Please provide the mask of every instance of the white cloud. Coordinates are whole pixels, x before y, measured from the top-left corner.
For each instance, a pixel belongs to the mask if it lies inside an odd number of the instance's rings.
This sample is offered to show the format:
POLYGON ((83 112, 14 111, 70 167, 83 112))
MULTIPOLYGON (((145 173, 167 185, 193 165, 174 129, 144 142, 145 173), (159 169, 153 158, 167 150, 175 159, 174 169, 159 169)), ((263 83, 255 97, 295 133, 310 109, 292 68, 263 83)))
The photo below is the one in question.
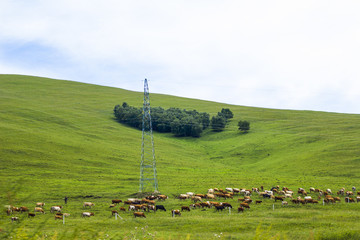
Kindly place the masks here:
MULTIPOLYGON (((360 17, 357 12, 360 5, 357 1, 340 2, 336 1, 303 1, 299 2, 277 1, 244 2, 240 1, 101 1, 9 1, 0 2, 0 62, 6 62, 4 53, 1 49, 7 41, 22 44, 34 42, 43 47, 53 50, 52 54, 62 55, 58 61, 52 60, 53 65, 28 67, 21 63, 21 59, 7 64, 8 68, 1 68, 2 74, 14 68, 25 74, 43 73, 50 77, 57 77, 142 91, 141 80, 146 77, 151 80, 150 91, 236 104, 262 107, 317 110, 360 113, 360 108, 356 104, 360 99, 359 93, 355 90, 359 88, 359 60, 360 48, 358 44, 360 17)), ((36 56, 29 56, 24 62, 31 63, 36 56)))

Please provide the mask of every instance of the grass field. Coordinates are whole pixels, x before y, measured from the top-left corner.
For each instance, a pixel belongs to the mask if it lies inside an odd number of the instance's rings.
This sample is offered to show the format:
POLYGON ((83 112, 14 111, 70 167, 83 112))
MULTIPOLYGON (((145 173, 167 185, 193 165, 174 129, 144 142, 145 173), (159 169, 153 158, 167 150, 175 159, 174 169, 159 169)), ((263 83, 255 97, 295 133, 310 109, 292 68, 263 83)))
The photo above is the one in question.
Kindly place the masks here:
MULTIPOLYGON (((268 200, 259 205, 252 205, 250 210, 243 213, 216 212, 212 209, 192 211, 174 219, 168 211, 147 214, 147 219, 138 219, 127 213, 121 215, 123 219, 115 220, 109 208, 112 199, 117 198, 125 200, 138 192, 139 170, 141 146, 141 131, 122 125, 115 121, 112 111, 115 105, 124 102, 137 107, 142 107, 143 93, 114 88, 60 80, 16 75, 0 75, 0 200, 3 205, 27 206, 31 208, 39 201, 45 201, 47 213, 51 205, 63 204, 64 195, 69 197, 69 202, 63 211, 71 213, 64 225, 48 213, 29 220, 25 214, 18 214, 21 219, 20 223, 11 223, 10 218, 2 210, 0 217, 0 238, 69 239, 171 239, 321 239, 360 239, 360 203, 341 203, 326 205, 313 205, 281 207, 281 203, 268 200), (95 202, 95 216, 88 219, 81 218, 82 204, 85 200, 95 202)), ((247 188, 263 186, 268 189, 275 185, 286 186, 294 190, 300 187, 338 190, 343 186, 349 191, 353 185, 360 189, 360 115, 322 112, 267 109, 232 105, 157 94, 150 94, 151 106, 176 107, 183 109, 194 109, 214 115, 223 108, 230 108, 235 115, 223 132, 215 133, 210 130, 205 131, 200 138, 176 138, 169 134, 154 133, 159 189, 170 198, 163 203, 168 210, 178 208, 191 202, 181 202, 172 196, 187 192, 206 193, 207 189, 216 187, 223 188, 228 187, 247 188), (239 120, 249 120, 252 129, 246 134, 240 134, 236 127, 239 120)), ((229 202, 238 207, 237 198, 229 202)), ((253 199, 261 199, 254 195, 253 199)))

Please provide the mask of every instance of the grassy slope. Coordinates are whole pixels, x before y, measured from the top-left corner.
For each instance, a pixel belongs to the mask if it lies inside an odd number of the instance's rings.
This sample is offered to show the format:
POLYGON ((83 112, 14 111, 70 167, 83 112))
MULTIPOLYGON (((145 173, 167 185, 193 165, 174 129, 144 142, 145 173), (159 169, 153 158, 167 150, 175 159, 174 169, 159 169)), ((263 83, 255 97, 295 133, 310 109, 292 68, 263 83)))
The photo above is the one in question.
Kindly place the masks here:
MULTIPOLYGON (((141 132, 117 123, 113 117, 112 110, 114 106, 125 101, 133 106, 142 106, 142 93, 107 87, 35 77, 12 75, 0 75, 0 189, 2 193, 8 193, 10 200, 2 194, 2 200, 19 204, 23 201, 33 202, 42 200, 55 201, 67 195, 73 199, 91 195, 109 199, 116 197, 124 198, 138 191, 139 166, 141 142, 141 132), (15 194, 13 190, 17 185, 21 189, 15 194)), ((204 111, 215 114, 224 107, 230 108, 235 115, 224 132, 216 133, 207 130, 201 138, 175 138, 168 134, 154 134, 157 160, 159 186, 161 191, 170 195, 189 191, 202 192, 211 187, 252 187, 263 185, 267 188, 277 184, 293 188, 310 186, 337 189, 343 186, 349 188, 353 185, 360 186, 359 166, 360 162, 360 115, 304 111, 281 110, 244 107, 157 94, 150 94, 151 106, 176 107, 204 111), (247 134, 239 134, 236 125, 241 118, 251 121, 251 131, 247 134)))

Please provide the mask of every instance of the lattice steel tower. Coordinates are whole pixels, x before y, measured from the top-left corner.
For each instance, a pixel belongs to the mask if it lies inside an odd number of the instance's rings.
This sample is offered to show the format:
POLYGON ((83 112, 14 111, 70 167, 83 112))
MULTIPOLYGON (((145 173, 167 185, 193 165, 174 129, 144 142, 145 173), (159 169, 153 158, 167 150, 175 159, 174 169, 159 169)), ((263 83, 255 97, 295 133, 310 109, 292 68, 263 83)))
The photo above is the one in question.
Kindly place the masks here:
POLYGON ((154 192, 158 192, 158 188, 157 175, 155 155, 153 135, 152 128, 151 116, 150 111, 150 106, 149 91, 147 79, 145 79, 144 84, 144 97, 143 104, 142 135, 142 143, 140 173, 140 183, 139 192, 150 192, 154 190, 154 192))

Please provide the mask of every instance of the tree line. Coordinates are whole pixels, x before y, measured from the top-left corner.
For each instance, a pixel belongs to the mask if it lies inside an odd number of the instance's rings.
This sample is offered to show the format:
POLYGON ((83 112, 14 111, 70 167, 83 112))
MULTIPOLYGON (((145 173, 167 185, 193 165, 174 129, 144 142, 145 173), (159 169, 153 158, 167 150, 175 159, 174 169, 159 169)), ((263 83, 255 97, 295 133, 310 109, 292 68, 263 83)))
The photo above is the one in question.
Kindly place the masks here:
MULTIPOLYGON (((224 108, 215 116, 210 119, 210 114, 205 112, 199 112, 195 110, 190 110, 174 108, 165 109, 161 107, 153 107, 151 110, 152 129, 155 131, 165 133, 171 133, 178 137, 184 137, 188 136, 195 137, 200 137, 201 133, 210 126, 213 131, 222 131, 225 127, 228 119, 233 118, 233 114, 230 109, 224 108)), ((123 123, 141 130, 142 128, 142 120, 143 116, 142 112, 142 108, 138 108, 131 106, 125 102, 121 105, 116 105, 114 108, 114 114, 116 119, 121 123, 123 123)))

